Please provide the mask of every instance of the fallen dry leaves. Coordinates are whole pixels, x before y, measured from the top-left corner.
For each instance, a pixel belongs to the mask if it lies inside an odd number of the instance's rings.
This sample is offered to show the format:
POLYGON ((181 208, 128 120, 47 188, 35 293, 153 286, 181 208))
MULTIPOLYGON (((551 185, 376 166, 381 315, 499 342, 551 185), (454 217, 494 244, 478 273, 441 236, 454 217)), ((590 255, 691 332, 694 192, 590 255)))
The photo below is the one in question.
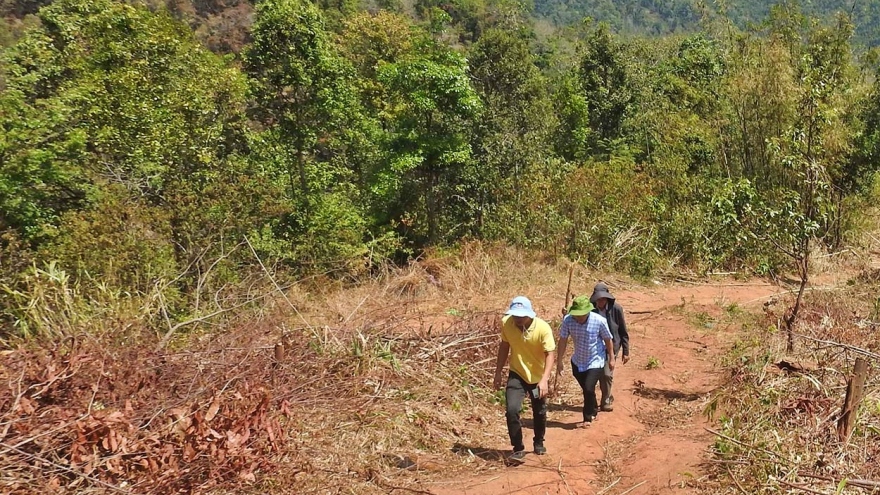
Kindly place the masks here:
POLYGON ((132 349, 115 356, 106 347, 69 341, 66 346, 56 345, 51 349, 23 348, 5 356, 0 425, 0 461, 4 466, 4 486, 17 493, 31 492, 37 487, 74 488, 84 482, 126 492, 151 493, 198 492, 229 480, 254 481, 256 472, 272 468, 272 457, 285 443, 279 418, 284 413, 273 407, 269 389, 259 386, 260 376, 241 377, 242 368, 210 366, 186 366, 192 355, 143 355, 132 349), (197 385, 201 383, 227 384, 219 390, 197 385), (189 380, 188 394, 179 389, 185 380, 189 380))

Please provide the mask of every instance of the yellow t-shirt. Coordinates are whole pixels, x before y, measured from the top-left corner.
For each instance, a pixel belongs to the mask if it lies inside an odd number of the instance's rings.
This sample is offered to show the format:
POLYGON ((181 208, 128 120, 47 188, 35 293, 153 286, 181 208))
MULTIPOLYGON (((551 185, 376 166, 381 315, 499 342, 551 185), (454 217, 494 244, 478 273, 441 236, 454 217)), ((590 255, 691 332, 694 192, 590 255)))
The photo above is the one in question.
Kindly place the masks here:
POLYGON ((545 369, 545 352, 550 352, 556 350, 556 345, 552 330, 548 323, 541 319, 536 317, 528 329, 524 332, 517 328, 511 315, 505 315, 502 319, 502 340, 510 345, 510 353, 509 362, 510 370, 514 372, 529 384, 536 384, 540 381, 545 369))

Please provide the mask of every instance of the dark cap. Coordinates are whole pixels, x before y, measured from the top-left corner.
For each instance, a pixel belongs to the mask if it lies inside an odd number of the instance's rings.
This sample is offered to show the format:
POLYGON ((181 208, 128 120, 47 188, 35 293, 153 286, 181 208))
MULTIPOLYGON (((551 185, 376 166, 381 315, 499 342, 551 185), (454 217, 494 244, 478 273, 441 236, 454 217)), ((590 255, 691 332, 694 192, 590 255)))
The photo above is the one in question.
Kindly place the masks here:
POLYGON ((616 298, 609 292, 607 284, 603 282, 598 282, 594 288, 590 300, 591 303, 595 304, 598 299, 605 298, 610 300, 614 300, 616 298))

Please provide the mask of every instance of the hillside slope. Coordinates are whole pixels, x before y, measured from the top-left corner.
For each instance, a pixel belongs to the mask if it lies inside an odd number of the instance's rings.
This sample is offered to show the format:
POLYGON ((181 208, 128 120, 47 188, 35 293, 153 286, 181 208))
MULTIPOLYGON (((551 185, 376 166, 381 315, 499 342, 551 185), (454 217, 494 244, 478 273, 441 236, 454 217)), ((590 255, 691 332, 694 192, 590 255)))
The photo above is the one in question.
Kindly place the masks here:
MULTIPOLYGON (((782 1, 766 0, 753 0, 738 2, 730 2, 720 8, 718 2, 702 2, 695 0, 536 0, 534 12, 537 17, 545 19, 559 26, 575 24, 588 16, 596 21, 609 23, 615 31, 632 35, 662 35, 700 30, 701 18, 717 18, 725 14, 737 27, 744 28, 766 20, 774 7, 783 5, 782 1)), ((876 1, 848 3, 844 4, 826 0, 802 2, 799 7, 805 16, 815 16, 827 22, 831 21, 840 13, 851 14, 856 27, 855 33, 856 43, 869 47, 880 46, 880 2, 876 1)), ((792 6, 796 6, 797 2, 787 2, 792 6)))

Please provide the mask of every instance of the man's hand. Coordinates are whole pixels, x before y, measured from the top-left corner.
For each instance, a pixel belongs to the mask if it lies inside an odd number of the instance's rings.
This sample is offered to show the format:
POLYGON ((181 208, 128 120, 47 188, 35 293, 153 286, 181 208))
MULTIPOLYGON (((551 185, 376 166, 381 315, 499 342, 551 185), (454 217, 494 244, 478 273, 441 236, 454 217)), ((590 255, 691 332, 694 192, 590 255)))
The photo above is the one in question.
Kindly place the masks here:
POLYGON ((608 360, 608 364, 609 370, 613 372, 613 371, 615 367, 615 362, 613 359, 609 359, 611 360, 608 360))
POLYGON ((548 380, 541 380, 538 385, 540 393, 539 399, 540 398, 544 398, 548 396, 549 394, 549 385, 548 380))
POLYGON ((564 367, 561 361, 559 363, 556 368, 556 372, 557 376, 561 376, 563 374, 564 368, 564 367))
POLYGON ((501 389, 502 381, 502 374, 501 370, 497 370, 499 371, 496 371, 493 383, 493 389, 496 391, 501 389))
POLYGON ((624 354, 622 358, 622 361, 624 365, 628 363, 630 359, 630 357, 628 354, 624 354))

